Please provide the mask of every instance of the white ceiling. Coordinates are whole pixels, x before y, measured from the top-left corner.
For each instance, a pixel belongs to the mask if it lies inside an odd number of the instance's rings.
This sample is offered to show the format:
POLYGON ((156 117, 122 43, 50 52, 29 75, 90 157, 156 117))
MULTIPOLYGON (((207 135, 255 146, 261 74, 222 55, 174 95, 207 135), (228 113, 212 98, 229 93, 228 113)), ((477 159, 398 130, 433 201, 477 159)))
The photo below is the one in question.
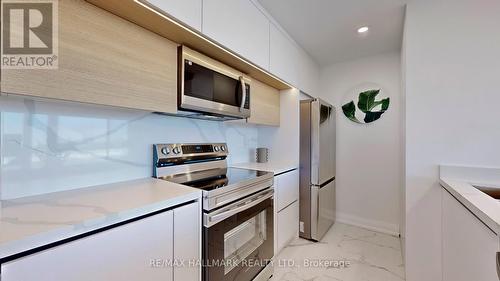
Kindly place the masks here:
POLYGON ((401 46, 403 29, 405 0, 258 0, 261 4, 289 34, 299 44, 322 66, 334 63, 377 54, 385 52, 400 50, 401 46), (356 30, 363 25, 371 27, 367 34, 359 35, 356 30))

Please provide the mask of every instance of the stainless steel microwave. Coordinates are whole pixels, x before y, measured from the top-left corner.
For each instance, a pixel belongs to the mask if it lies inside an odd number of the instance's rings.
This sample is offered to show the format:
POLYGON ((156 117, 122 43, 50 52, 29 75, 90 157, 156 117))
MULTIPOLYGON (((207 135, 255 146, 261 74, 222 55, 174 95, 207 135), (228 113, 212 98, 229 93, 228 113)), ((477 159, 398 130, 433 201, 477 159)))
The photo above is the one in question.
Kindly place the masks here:
POLYGON ((240 72, 228 66, 188 48, 185 46, 179 46, 179 78, 178 109, 183 110, 192 111, 215 116, 228 117, 236 119, 250 117, 250 102, 251 96, 250 79, 240 72))

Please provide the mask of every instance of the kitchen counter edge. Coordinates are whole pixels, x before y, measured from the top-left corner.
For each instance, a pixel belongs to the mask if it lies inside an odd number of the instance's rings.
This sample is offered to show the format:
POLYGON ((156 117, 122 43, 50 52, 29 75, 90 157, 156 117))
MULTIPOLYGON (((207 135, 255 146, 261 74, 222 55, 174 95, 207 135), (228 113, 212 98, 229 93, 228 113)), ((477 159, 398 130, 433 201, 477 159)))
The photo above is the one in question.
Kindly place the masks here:
POLYGON ((456 199, 485 225, 498 235, 500 235, 500 202, 490 197, 474 187, 473 185, 465 181, 448 178, 440 178, 440 185, 445 189, 456 199))
MULTIPOLYGON (((201 202, 201 190, 153 178, 141 179, 72 190, 11 200, 2 201, 0 212, 0 230, 4 226, 4 231, 9 231, 10 235, 0 236, 0 261, 10 260, 14 256, 69 239, 145 216, 159 211, 171 209, 184 204, 195 201, 201 202), (22 220, 36 215, 35 212, 40 211, 40 206, 60 206, 61 202, 65 202, 67 211, 73 213, 83 207, 92 208, 96 210, 106 210, 105 215, 100 212, 82 214, 82 219, 71 217, 71 223, 54 223, 50 220, 31 224, 35 228, 44 228, 39 226, 44 223, 48 225, 42 231, 27 231, 26 226, 31 226, 22 220), (127 196, 132 198, 126 200, 127 196)), ((42 214, 48 218, 52 215, 48 213, 42 214)), ((61 216, 54 211, 54 217, 61 216)), ((60 213, 61 209, 53 208, 60 213)))
POLYGON ((300 165, 296 164, 276 163, 269 162, 265 163, 250 162, 246 162, 248 163, 239 163, 230 165, 231 167, 238 168, 249 169, 265 171, 269 172, 273 172, 275 176, 294 170, 298 169, 300 165))

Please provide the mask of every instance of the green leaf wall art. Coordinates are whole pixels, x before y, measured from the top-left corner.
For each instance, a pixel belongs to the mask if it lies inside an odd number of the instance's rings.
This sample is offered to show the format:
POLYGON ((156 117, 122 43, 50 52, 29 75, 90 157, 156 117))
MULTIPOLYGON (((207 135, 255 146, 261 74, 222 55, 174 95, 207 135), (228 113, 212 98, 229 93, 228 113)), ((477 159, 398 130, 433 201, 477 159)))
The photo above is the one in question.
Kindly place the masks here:
POLYGON ((377 120, 388 110, 390 102, 390 98, 384 98, 380 100, 376 100, 377 94, 378 96, 381 90, 380 89, 376 90, 369 90, 359 93, 357 104, 353 101, 351 101, 343 105, 342 108, 344 114, 348 119, 352 121, 360 124, 373 122, 377 120), (361 111, 364 115, 364 118, 361 120, 356 116, 357 110, 361 111))

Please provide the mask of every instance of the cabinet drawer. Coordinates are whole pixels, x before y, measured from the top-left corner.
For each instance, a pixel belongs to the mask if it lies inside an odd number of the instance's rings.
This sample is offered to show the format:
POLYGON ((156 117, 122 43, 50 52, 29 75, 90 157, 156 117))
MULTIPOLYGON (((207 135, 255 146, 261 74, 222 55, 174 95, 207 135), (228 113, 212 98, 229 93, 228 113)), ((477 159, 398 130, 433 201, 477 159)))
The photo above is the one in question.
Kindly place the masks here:
POLYGON ((284 209, 277 214, 277 229, 276 250, 275 254, 279 253, 288 243, 298 236, 299 228, 299 206, 298 201, 296 201, 284 209))
POLYGON ((289 172, 279 175, 275 177, 275 186, 277 209, 279 211, 291 204, 293 202, 299 199, 299 170, 294 170, 289 172))
POLYGON ((172 267, 164 266, 152 267, 152 260, 171 260, 173 256, 173 211, 167 211, 160 214, 136 221, 40 252, 3 264, 1 270, 1 281, 51 281, 55 280, 76 281, 137 280, 164 281, 173 280, 172 267))

